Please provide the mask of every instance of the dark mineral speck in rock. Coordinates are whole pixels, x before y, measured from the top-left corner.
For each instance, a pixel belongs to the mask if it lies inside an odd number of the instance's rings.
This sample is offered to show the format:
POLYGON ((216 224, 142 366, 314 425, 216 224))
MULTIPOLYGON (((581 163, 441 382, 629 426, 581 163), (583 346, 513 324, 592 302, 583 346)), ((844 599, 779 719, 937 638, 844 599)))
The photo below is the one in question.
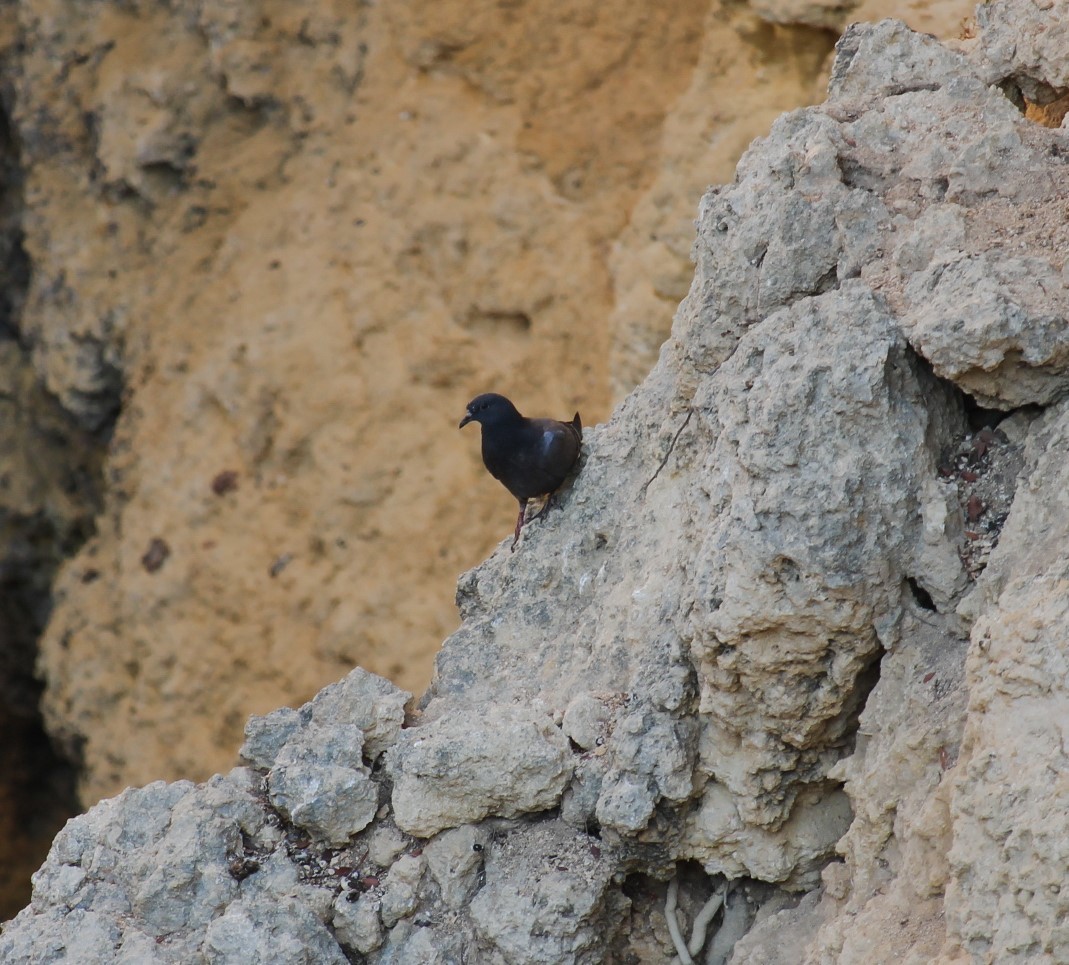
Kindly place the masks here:
POLYGON ((238 473, 233 470, 226 470, 218 473, 213 479, 211 485, 212 492, 218 496, 237 490, 238 486, 238 473))
POLYGON ((150 542, 148 547, 141 559, 142 565, 147 572, 154 573, 161 569, 171 553, 170 547, 162 538, 154 537, 150 542))

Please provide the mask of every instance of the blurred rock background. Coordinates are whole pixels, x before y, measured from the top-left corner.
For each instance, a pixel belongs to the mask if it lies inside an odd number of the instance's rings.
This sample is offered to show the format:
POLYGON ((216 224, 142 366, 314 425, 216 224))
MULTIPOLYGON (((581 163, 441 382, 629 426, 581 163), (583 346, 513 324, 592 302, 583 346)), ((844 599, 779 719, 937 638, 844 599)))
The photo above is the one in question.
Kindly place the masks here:
POLYGON ((481 390, 503 389, 526 411, 598 421, 647 373, 690 282, 694 211, 707 184, 730 181, 739 155, 783 111, 822 99, 831 46, 847 21, 892 16, 945 38, 965 31, 971 2, 671 2, 648 8, 619 0, 472 4, 203 2, 174 5, 34 0, 0 10, 3 75, 0 334, 0 664, 4 694, 0 918, 26 903, 29 877, 63 818, 102 797, 155 779, 202 778, 231 765, 247 715, 302 702, 358 664, 417 692, 428 682, 432 655, 456 623, 454 580, 510 531, 513 503, 480 466, 477 441, 455 431, 466 401, 481 390))

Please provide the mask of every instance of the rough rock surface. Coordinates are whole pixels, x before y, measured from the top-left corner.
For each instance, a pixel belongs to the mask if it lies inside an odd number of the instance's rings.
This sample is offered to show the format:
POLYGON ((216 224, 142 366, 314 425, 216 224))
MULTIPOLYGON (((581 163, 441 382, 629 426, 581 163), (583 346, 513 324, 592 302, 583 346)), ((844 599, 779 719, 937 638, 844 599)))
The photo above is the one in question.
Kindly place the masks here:
POLYGON ((937 309, 909 287, 943 264, 1032 258, 1055 306, 1067 288, 1059 215, 1069 200, 1065 132, 1034 126, 960 54, 893 21, 851 28, 840 42, 827 103, 782 117, 742 160, 734 183, 712 190, 701 203, 693 282, 654 372, 585 442, 583 467, 561 506, 459 581, 462 627, 445 642, 420 710, 400 728, 401 691, 360 670, 307 706, 249 722, 245 767, 201 786, 156 784, 103 803, 65 828, 35 883, 34 901, 0 936, 3 961, 346 961, 452 962, 464 954, 485 962, 666 961, 689 940, 691 957, 710 962, 1066 962, 1062 882, 1067 834, 1060 760, 1064 746, 1069 412, 1061 321, 1026 333, 1032 352, 1007 351, 1004 307, 1019 291, 1005 280, 1004 301, 981 294, 965 363, 926 358, 927 347, 954 348, 937 309), (318 817, 338 799, 332 782, 347 745, 346 767, 376 790, 375 819, 341 843, 318 817), (987 568, 970 567, 968 545, 982 516, 992 523, 987 568), (1021 458, 1016 485, 980 486, 979 476, 1021 458), (272 801, 272 773, 298 759, 292 791, 272 801), (1016 205, 1034 211, 1030 235, 1004 231, 1016 205), (933 210, 963 228, 927 245, 933 210), (475 807, 465 812, 450 775, 470 780, 475 807), (520 761, 543 769, 543 797, 520 761), (499 768, 486 767, 497 721, 499 768), (969 510, 978 493, 1000 504, 969 510), (309 806, 282 810, 298 794, 309 806))
POLYGON ((488 702, 479 706, 477 712, 462 712, 440 717, 424 726, 407 731, 390 755, 389 772, 394 781, 393 800, 396 822, 402 830, 423 837, 494 815, 512 817, 555 807, 573 771, 567 739, 544 713, 488 702))
MULTIPOLYGON (((0 503, 5 612, 16 614, 15 633, 0 636, 9 705, 7 761, 0 773, 0 819, 24 827, 0 840, 0 918, 26 903, 30 878, 56 828, 77 808, 64 767, 80 769, 82 802, 160 777, 202 777, 229 765, 247 714, 302 700, 357 662, 421 689, 438 640, 456 625, 448 590, 454 572, 481 557, 508 523, 508 505, 435 413, 452 411, 476 390, 506 383, 532 405, 580 404, 589 423, 648 372, 689 281, 693 202, 708 182, 727 179, 746 144, 782 110, 816 98, 832 35, 806 27, 773 25, 742 2, 679 3, 645 12, 620 3, 562 13, 560 4, 452 6, 445 0, 429 11, 402 4, 331 9, 202 3, 170 13, 148 4, 126 4, 12 3, 0 10, 0 211, 2 379, 18 414, 0 426, 0 503), (55 618, 41 655, 51 737, 71 762, 51 761, 31 674, 42 624, 54 602, 55 618), (53 588, 56 567, 84 543, 105 498, 95 537, 53 588), (453 491, 474 493, 494 510, 477 516, 453 491), (39 844, 25 825, 52 809, 39 844), (397 453, 427 472, 397 471, 397 453), (4 900, 4 874, 22 883, 4 900)), ((919 28, 952 35, 957 24, 904 0, 878 2, 919 28)))

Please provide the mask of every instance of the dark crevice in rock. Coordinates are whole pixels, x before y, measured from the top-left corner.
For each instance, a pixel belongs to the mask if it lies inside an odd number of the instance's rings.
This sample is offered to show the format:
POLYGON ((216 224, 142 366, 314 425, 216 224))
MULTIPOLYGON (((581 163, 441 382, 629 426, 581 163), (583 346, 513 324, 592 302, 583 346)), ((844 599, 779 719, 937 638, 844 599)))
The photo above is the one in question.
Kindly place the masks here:
POLYGON ((985 407, 969 394, 962 392, 961 395, 969 428, 974 432, 987 428, 995 428, 1015 410, 1002 410, 985 407))
POLYGON ((40 711, 42 685, 35 677, 38 643, 52 609, 52 585, 60 564, 88 540, 99 505, 103 440, 83 431, 36 379, 20 328, 21 316, 33 268, 23 246, 23 177, 18 140, 10 124, 10 90, 3 90, 0 112, 0 395, 0 734, 0 879, 0 920, 13 916, 30 898, 30 876, 44 860, 53 835, 79 810, 75 790, 76 767, 62 756, 46 734, 40 711))
POLYGON ((1023 93, 1017 81, 1011 78, 1003 81, 998 86, 1018 110, 1029 120, 1040 126, 1055 129, 1062 127, 1066 116, 1069 112, 1069 90, 1052 88, 1041 81, 1033 80, 1033 85, 1039 88, 1035 93, 1045 95, 1040 99, 1031 99, 1023 93))
POLYGON ((22 173, 19 166, 17 149, 6 110, 0 110, 0 263, 3 267, 3 283, 0 287, 0 340, 19 341, 18 320, 29 284, 30 276, 29 260, 23 246, 23 233, 21 225, 21 191, 22 173))
POLYGON ((823 294, 838 288, 839 284, 838 270, 837 266, 832 266, 817 280, 814 294, 823 294))
MULTIPOLYGON (((0 760, 0 828, 10 832, 0 836, 0 919, 13 915, 29 899, 29 876, 44 859, 51 839, 66 820, 79 811, 76 795, 76 762, 62 758, 48 738, 40 712, 41 684, 34 676, 38 642, 50 614, 52 583, 61 562, 78 548, 91 533, 91 515, 63 519, 43 511, 26 517, 3 499, 6 493, 0 492, 0 694, 0 731, 5 735, 0 760)), ((34 427, 27 421, 22 424, 32 431, 34 427)))
POLYGON ((667 882, 637 870, 624 879, 620 889, 630 903, 630 921, 621 934, 627 938, 621 949, 628 957, 606 959, 612 961, 648 961, 671 960, 676 951, 675 940, 684 944, 694 962, 726 963, 735 945, 749 931, 762 907, 774 912, 794 906, 802 896, 785 892, 775 884, 744 877, 728 881, 719 875, 709 876, 698 862, 684 861, 676 865, 672 876, 667 882), (675 919, 675 938, 668 924, 669 914, 675 919))
POLYGON ((1016 82, 1011 78, 1007 78, 995 85, 998 90, 1002 92, 1005 96, 1016 109, 1023 114, 1025 113, 1028 105, 1020 88, 1016 82))
MULTIPOLYGON (((938 435, 929 439, 929 443, 938 454, 937 469, 940 479, 954 485, 963 523, 963 537, 958 553, 970 580, 975 580, 983 570, 1005 524, 1015 493, 1018 475, 1023 465, 1023 433, 1028 423, 1044 410, 1039 406, 998 409, 985 406, 950 380, 937 375, 928 360, 911 348, 912 356, 917 366, 926 372, 936 388, 928 399, 932 425, 942 427, 938 435)), ((925 573, 915 573, 908 578, 908 588, 921 609, 939 611, 925 585, 925 573)))
POLYGON ((937 608, 930 593, 920 585, 916 579, 912 577, 907 577, 907 584, 913 598, 921 608, 930 611, 937 611, 937 608))
POLYGON ((939 477, 954 485, 962 516, 964 538, 958 552, 970 580, 975 580, 985 568, 991 553, 997 545, 1015 496, 1018 476, 1023 467, 1023 438, 1026 426, 1044 410, 1036 404, 1013 409, 995 409, 983 405, 945 379, 938 380, 960 399, 964 414, 964 432, 944 446, 938 461, 939 477))
POLYGON ((840 154, 837 159, 841 182, 848 188, 865 191, 871 194, 880 194, 886 190, 886 178, 880 173, 850 157, 840 154))
POLYGON ((856 749, 860 720, 869 699, 880 680, 882 661, 887 651, 880 645, 855 678, 852 698, 846 719, 842 744, 844 749, 843 757, 850 756, 856 749))

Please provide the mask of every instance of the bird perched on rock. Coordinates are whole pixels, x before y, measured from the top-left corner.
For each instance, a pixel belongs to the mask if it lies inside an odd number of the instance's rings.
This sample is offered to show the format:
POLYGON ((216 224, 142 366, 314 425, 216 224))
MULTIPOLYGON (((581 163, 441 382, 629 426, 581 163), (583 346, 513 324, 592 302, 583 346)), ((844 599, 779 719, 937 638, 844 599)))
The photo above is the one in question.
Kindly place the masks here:
MULTIPOLYGON (((519 502, 520 507, 512 545, 514 549, 525 521, 526 506, 530 499, 543 496, 551 497, 568 476, 579 458, 582 438, 582 425, 578 411, 569 423, 548 419, 533 419, 522 416, 510 400, 500 394, 488 393, 477 396, 468 404, 466 414, 459 424, 460 429, 474 420, 482 425, 482 457, 487 470, 507 488, 519 502)), ((540 518, 550 506, 548 498, 546 504, 533 519, 540 518)))

